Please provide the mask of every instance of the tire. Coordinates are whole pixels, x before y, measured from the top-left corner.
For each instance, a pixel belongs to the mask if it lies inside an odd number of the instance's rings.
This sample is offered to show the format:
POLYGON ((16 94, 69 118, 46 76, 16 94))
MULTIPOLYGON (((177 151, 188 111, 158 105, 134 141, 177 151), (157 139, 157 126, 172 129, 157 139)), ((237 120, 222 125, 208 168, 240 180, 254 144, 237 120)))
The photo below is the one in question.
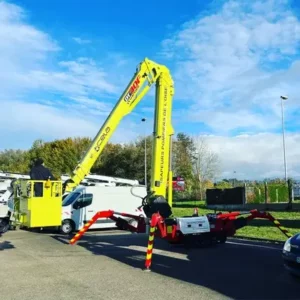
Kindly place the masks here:
POLYGON ((218 242, 221 244, 227 243, 226 242, 227 240, 227 236, 226 235, 222 235, 218 238, 218 242))
POLYGON ((73 221, 71 220, 64 220, 62 223, 61 228, 60 226, 60 231, 62 234, 66 234, 67 235, 72 233, 75 229, 75 225, 73 221))
POLYGON ((5 217, 6 218, 0 218, 0 233, 2 234, 6 233, 9 229, 9 218, 5 217))

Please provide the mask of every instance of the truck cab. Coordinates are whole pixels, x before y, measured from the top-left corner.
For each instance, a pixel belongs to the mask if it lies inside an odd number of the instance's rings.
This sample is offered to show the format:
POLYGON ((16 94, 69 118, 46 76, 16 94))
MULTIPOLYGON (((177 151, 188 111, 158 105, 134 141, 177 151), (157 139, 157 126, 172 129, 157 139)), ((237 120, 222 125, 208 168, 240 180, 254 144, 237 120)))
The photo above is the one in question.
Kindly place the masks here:
MULTIPOLYGON (((91 186, 84 186, 80 185, 65 197, 62 203, 62 221, 61 232, 65 234, 69 234, 74 231, 80 230, 97 212, 110 209, 118 211, 125 211, 132 214, 145 216, 144 212, 139 210, 138 208, 142 203, 141 198, 145 197, 147 193, 146 186, 113 186, 113 187, 98 185, 96 184, 91 186)), ((115 222, 108 218, 99 220, 92 225, 90 229, 112 228, 116 228, 115 222)))

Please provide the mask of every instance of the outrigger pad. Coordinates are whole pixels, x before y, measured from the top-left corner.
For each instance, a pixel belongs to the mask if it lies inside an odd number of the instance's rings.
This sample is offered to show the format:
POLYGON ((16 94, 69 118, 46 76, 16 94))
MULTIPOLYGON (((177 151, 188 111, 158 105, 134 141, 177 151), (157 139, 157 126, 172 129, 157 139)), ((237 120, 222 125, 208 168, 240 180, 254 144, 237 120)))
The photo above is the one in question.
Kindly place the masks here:
POLYGON ((152 214, 158 212, 163 218, 167 218, 172 215, 172 211, 170 206, 166 200, 163 196, 154 196, 156 197, 151 197, 149 200, 149 204, 146 204, 143 208, 145 213, 148 218, 151 218, 152 214))

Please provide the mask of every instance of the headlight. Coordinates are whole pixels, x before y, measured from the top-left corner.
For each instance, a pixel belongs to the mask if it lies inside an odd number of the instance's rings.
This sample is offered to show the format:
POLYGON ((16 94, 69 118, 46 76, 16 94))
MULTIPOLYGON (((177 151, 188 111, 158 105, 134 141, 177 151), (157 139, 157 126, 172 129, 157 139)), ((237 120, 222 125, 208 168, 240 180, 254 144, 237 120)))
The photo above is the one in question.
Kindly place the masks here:
POLYGON ((283 249, 284 251, 289 252, 290 252, 291 248, 291 242, 290 244, 291 238, 289 238, 285 243, 283 249))

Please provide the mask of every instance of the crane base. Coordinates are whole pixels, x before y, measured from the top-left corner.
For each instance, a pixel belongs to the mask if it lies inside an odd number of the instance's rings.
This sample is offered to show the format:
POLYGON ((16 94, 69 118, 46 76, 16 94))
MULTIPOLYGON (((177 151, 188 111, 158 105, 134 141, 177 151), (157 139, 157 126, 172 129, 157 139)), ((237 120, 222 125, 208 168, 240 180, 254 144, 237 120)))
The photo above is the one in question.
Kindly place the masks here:
MULTIPOLYGON (((282 233, 288 237, 292 236, 272 215, 267 212, 261 212, 257 210, 253 210, 245 212, 211 213, 204 216, 190 216, 178 218, 165 218, 158 212, 152 214, 150 221, 142 216, 138 216, 125 213, 116 212, 111 210, 97 212, 89 222, 70 240, 70 244, 75 244, 96 220, 100 218, 109 218, 118 223, 123 230, 139 233, 149 233, 144 272, 150 272, 153 252, 154 237, 158 237, 167 241, 171 244, 183 244, 186 248, 205 247, 225 243, 227 238, 234 236, 237 230, 246 226, 252 220, 258 218, 263 219, 267 219, 274 223, 282 233), (128 217, 137 220, 137 226, 133 226, 120 217, 128 217), (242 215, 248 215, 243 218, 242 215)), ((161 198, 158 202, 165 203, 161 198)), ((168 215, 168 210, 164 211, 168 215)), ((163 211, 160 207, 159 210, 163 211)), ((166 207, 164 204, 162 207, 166 207)))

